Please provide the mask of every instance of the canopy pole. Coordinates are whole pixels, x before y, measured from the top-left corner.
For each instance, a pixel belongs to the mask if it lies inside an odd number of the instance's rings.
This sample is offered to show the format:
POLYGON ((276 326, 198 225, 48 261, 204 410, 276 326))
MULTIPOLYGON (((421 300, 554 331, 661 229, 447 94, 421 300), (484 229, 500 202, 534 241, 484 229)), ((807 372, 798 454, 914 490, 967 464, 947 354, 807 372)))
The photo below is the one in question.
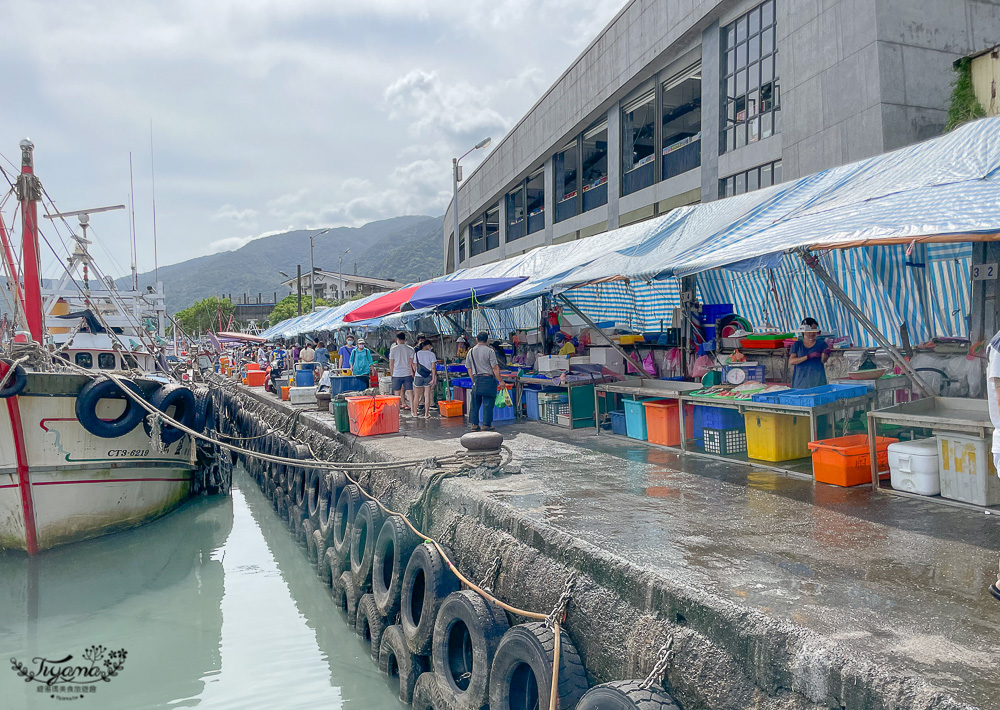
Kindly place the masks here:
MULTIPOLYGON (((558 298, 562 301, 591 328, 599 333, 607 341, 610 346, 623 356, 626 365, 633 361, 620 345, 614 342, 611 337, 598 327, 596 323, 563 294, 558 294, 558 298)), ((642 367, 637 367, 641 378, 645 379, 645 371, 642 367)))
POLYGON ((818 257, 810 252, 809 248, 797 247, 795 251, 835 297, 857 318, 862 325, 872 336, 889 354, 895 362, 923 396, 933 396, 928 387, 910 366, 900 351, 885 338, 878 328, 856 304, 849 297, 820 263, 818 257))

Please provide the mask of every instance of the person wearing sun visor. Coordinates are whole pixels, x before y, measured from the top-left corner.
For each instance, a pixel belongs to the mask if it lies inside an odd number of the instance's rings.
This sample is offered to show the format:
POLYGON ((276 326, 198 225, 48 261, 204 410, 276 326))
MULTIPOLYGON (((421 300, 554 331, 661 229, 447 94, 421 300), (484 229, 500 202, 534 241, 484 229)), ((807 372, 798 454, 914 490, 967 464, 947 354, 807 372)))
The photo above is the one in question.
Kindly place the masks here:
POLYGON ((800 330, 801 336, 791 348, 789 364, 794 366, 792 381, 792 389, 806 389, 827 385, 827 379, 824 365, 830 352, 830 348, 824 338, 820 337, 820 330, 818 322, 809 316, 802 321, 800 330))

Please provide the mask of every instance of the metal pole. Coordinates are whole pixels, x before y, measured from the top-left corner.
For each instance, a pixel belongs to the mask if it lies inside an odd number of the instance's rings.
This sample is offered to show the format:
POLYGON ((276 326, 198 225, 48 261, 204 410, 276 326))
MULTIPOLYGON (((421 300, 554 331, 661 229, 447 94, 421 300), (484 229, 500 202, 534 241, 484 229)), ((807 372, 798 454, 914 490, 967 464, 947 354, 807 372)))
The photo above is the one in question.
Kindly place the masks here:
MULTIPOLYGON (((454 223, 453 250, 454 270, 456 271, 460 268, 459 263, 459 241, 460 237, 459 228, 458 199, 458 158, 453 158, 453 211, 454 223)), ((445 269, 447 273, 447 263, 445 269)))
POLYGON ((310 235, 310 276, 311 298, 311 307, 310 312, 315 312, 315 302, 316 298, 315 291, 315 276, 314 257, 313 253, 314 249, 314 235, 310 235))
POLYGON ((301 316, 302 314, 302 295, 301 272, 301 263, 297 267, 297 307, 298 315, 301 316))
POLYGON ((877 327, 858 306, 854 303, 820 263, 818 257, 814 255, 806 248, 800 247, 795 250, 796 252, 836 298, 855 316, 862 325, 889 354, 893 360, 910 379, 918 390, 925 396, 934 396, 929 388, 910 366, 900 351, 879 331, 877 327))
MULTIPOLYGON (((622 355, 626 364, 633 361, 631 359, 621 346, 613 341, 610 336, 603 332, 592 319, 588 316, 563 294, 556 296, 561 300, 578 316, 591 328, 599 333, 608 343, 613 348, 622 355)), ((645 379, 645 370, 641 367, 637 367, 641 378, 645 379)))
POLYGON ((343 287, 342 268, 342 264, 343 256, 339 257, 338 278, 338 300, 343 300, 343 287))

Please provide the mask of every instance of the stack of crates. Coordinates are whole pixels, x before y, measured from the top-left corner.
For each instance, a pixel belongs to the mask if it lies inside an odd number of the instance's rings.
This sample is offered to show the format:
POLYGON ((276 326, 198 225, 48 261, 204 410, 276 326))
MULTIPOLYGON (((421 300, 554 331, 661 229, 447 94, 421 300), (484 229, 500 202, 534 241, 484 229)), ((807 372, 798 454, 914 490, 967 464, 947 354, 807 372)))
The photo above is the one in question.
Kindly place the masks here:
MULTIPOLYGON (((541 420, 551 424, 557 424, 560 411, 560 403, 566 396, 556 392, 542 392, 537 395, 540 421, 541 420)), ((568 403, 566 405, 568 412, 568 403)))
POLYGON ((704 448, 707 453, 719 455, 726 455, 747 452, 747 441, 744 418, 737 410, 708 406, 700 408, 700 415, 704 448))

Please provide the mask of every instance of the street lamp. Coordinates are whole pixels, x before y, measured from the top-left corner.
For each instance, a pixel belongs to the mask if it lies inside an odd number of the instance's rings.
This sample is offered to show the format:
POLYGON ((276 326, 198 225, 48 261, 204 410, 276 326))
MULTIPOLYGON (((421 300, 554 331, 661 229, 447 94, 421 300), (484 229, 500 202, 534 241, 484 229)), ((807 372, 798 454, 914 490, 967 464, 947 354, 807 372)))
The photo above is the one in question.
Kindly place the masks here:
POLYGON ((343 289, 342 266, 343 258, 349 253, 350 249, 348 248, 339 258, 338 283, 338 296, 339 300, 343 300, 343 289))
POLYGON ((486 137, 469 150, 459 158, 453 158, 453 202, 454 224, 453 250, 455 270, 459 269, 459 239, 460 241, 458 206, 458 184, 461 179, 459 163, 465 157, 476 150, 484 148, 490 145, 491 141, 491 137, 486 137))
POLYGON ((329 232, 333 228, 329 228, 310 236, 310 278, 311 298, 312 306, 310 312, 314 312, 316 307, 315 282, 315 270, 313 254, 314 244, 315 238, 329 232))

